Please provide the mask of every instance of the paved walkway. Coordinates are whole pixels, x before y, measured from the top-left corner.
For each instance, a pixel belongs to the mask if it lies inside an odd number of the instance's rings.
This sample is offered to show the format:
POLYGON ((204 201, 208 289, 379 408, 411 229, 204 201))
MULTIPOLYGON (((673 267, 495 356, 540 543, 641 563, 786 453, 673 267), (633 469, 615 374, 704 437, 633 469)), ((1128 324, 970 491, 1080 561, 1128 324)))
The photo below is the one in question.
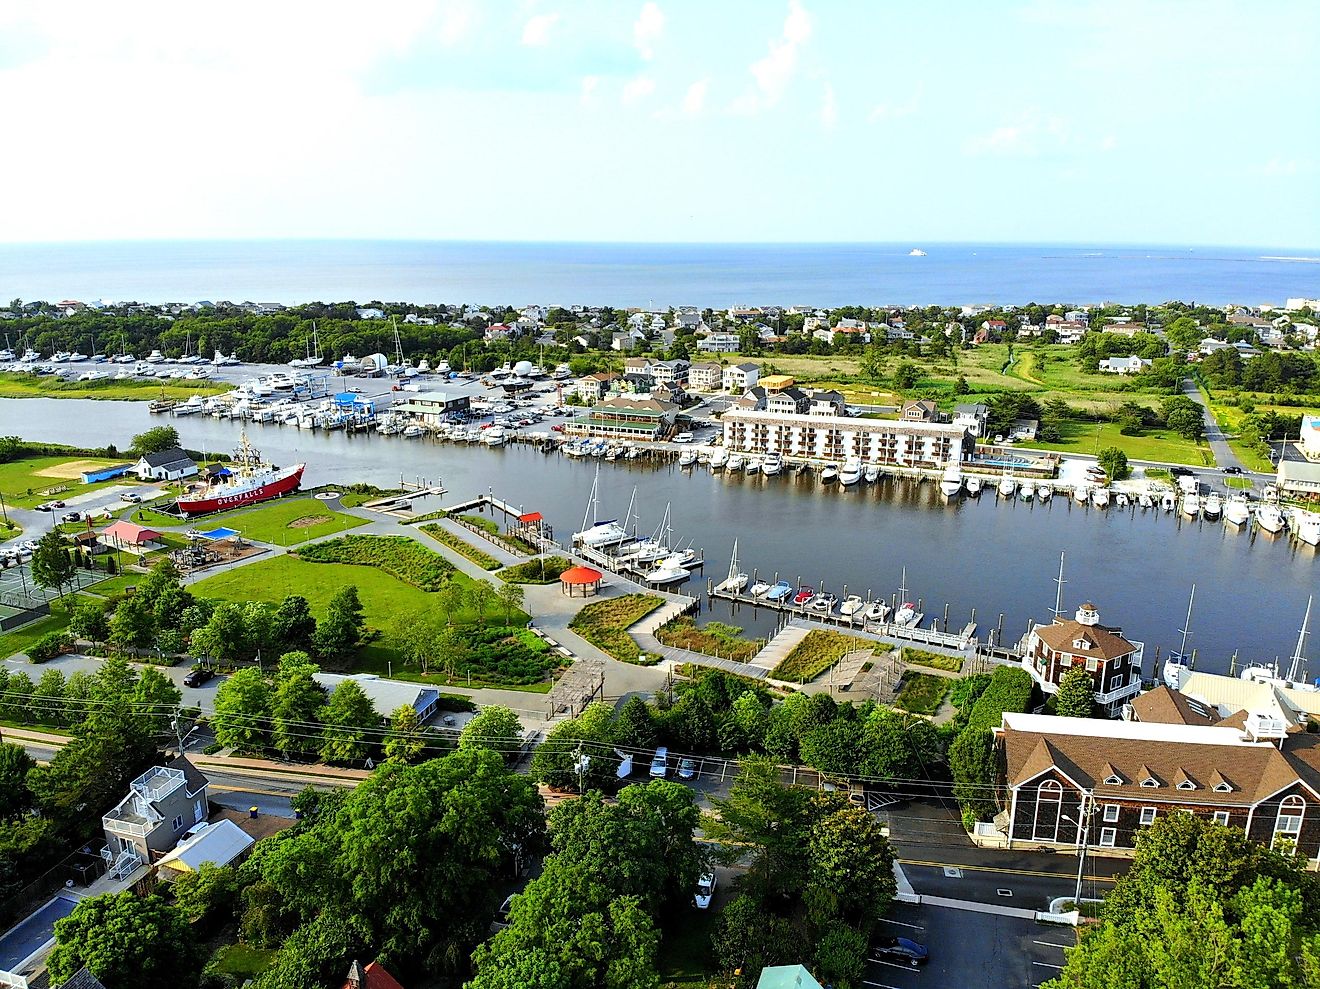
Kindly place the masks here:
POLYGON ((1245 471, 1246 467, 1232 450, 1214 415, 1193 379, 1183 379, 1182 388, 1183 393, 1201 407, 1206 429, 1206 439, 1219 467, 1235 466, 1245 471))

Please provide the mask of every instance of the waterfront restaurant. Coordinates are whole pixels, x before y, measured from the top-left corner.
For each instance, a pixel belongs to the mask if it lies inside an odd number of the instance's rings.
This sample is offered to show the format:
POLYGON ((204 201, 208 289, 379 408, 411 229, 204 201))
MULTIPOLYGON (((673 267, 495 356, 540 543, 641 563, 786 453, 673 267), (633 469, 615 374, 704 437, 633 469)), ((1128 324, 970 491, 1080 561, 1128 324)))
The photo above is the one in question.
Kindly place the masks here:
POLYGON ((468 412, 470 407, 469 395, 439 391, 426 391, 412 394, 405 403, 392 407, 394 411, 416 416, 425 424, 433 425, 443 423, 450 414, 468 412))
POLYGON ((565 424, 565 433, 573 436, 612 439, 653 441, 666 439, 673 428, 678 406, 672 403, 656 399, 617 396, 598 403, 592 407, 588 415, 576 418, 565 424))

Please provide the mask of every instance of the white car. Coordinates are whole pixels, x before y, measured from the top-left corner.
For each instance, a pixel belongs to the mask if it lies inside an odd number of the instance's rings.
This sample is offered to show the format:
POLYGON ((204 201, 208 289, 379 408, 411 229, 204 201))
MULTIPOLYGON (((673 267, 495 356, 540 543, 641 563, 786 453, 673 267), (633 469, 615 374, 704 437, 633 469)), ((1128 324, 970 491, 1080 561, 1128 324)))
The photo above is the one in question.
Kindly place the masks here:
POLYGON ((668 774, 667 747, 659 747, 655 752, 650 766, 649 773, 650 777, 655 778, 666 778, 668 774))
POLYGON ((695 907, 704 910, 709 908, 717 883, 717 876, 711 872, 702 875, 698 881, 694 898, 695 907))
POLYGON ((681 432, 674 437, 674 442, 679 443, 692 443, 694 440, 694 435, 690 432, 681 432))

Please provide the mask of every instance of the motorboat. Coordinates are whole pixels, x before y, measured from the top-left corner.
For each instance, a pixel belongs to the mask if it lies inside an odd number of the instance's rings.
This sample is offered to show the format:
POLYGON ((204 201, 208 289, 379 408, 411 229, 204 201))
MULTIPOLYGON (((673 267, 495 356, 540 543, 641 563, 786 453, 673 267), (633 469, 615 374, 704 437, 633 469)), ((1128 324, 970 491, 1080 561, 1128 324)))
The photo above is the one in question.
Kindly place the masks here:
POLYGON ((690 467, 696 464, 697 460, 697 451, 689 446, 681 451, 678 460, 678 465, 683 468, 690 467))
POLYGON ((979 495, 983 488, 983 480, 978 477, 973 476, 966 478, 965 485, 968 494, 974 497, 979 495))
POLYGON ((864 481, 869 484, 875 483, 879 480, 881 471, 879 465, 875 464, 867 464, 864 469, 863 474, 864 481))
POLYGON ((776 602, 782 602, 793 593, 793 586, 786 581, 778 580, 764 596, 766 600, 776 602))
POLYGON ((822 614, 831 614, 838 602, 838 598, 835 595, 827 593, 820 593, 811 599, 807 606, 811 611, 822 614))
POLYGON ((413 423, 402 428, 401 435, 407 438, 419 438, 425 434, 425 429, 419 424, 413 423))
POLYGON ((801 586, 793 596, 792 601, 794 606, 802 607, 808 604, 815 596, 816 592, 814 587, 808 586, 801 586))
POLYGON ((894 615, 893 623, 902 626, 907 625, 915 621, 917 616, 915 603, 911 602, 904 602, 897 610, 894 615))
POLYGON ((145 360, 150 364, 159 364, 164 362, 166 358, 165 357, 160 350, 152 350, 145 360))
POLYGON ((759 458, 753 455, 747 455, 744 465, 744 471, 749 474, 761 473, 761 462, 759 458))
POLYGON ((1005 497, 1010 497, 1014 495, 1017 486, 1014 478, 1009 474, 1005 474, 1001 479, 998 485, 998 490, 999 494, 1005 497))
POLYGON ((750 587, 749 594, 755 598, 762 598, 771 590, 774 585, 763 581, 758 581, 750 587))
POLYGON ((832 483, 838 479, 839 473, 838 469, 832 464, 828 464, 822 470, 820 476, 821 482, 827 484, 832 483))
POLYGON ((1138 501, 1138 502, 1143 510, 1154 508, 1155 502, 1153 496, 1148 492, 1140 495, 1138 501))
POLYGON ((1124 492, 1119 492, 1115 497, 1115 503, 1117 507, 1124 508, 1128 507, 1130 504, 1129 496, 1124 492))
POLYGON ((1036 494, 1036 490, 1034 482, 1028 480, 1023 482, 1018 493, 1020 500, 1029 502, 1033 500, 1036 494))
POLYGON ((1284 516, 1278 505, 1272 502, 1264 502, 1258 508, 1256 514, 1256 522, 1259 527, 1270 534, 1277 534, 1284 528, 1284 516))
POLYGON ((1036 495, 1038 501, 1047 502, 1051 499, 1053 493, 1051 485, 1041 483, 1036 489, 1036 495))
POLYGON ((853 617, 859 612, 864 610, 866 606, 865 602, 859 595, 850 595, 843 600, 839 607, 840 614, 846 617, 853 617))
POLYGON ((741 454, 736 452, 728 454, 726 463, 728 471, 733 472, 738 471, 743 469, 745 464, 746 458, 741 454))
POLYGON ((661 561, 656 568, 646 573, 643 578, 649 583, 655 585, 665 585, 680 582, 687 579, 690 575, 689 570, 681 563, 681 556, 670 556, 661 561))
POLYGON ((1215 492, 1211 492, 1206 496, 1202 505, 1202 513, 1205 518, 1209 520, 1213 520, 1219 518, 1223 511, 1223 502, 1221 496, 1215 492))
POLYGON ((201 396, 195 395, 184 402, 174 407, 172 411, 173 415, 178 416, 185 416, 195 414, 203 411, 205 404, 205 399, 201 396))
POLYGON ((1313 546, 1320 546, 1320 513, 1299 509, 1294 511, 1291 522, 1298 539, 1304 543, 1313 546))
POLYGON ((1106 487, 1095 487, 1091 493, 1091 499, 1096 508, 1103 509, 1107 508, 1110 502, 1111 495, 1110 490, 1106 487))
POLYGON ((1086 484, 1078 484, 1074 489, 1073 495, 1076 502, 1081 505, 1087 505, 1090 499, 1090 486, 1086 484))
POLYGON ((1247 496, 1244 492, 1237 492, 1229 498, 1225 504, 1223 512, 1225 521, 1235 526, 1244 526, 1250 521, 1250 508, 1247 496))
POLYGON ((1176 506, 1176 497, 1171 491, 1166 491, 1161 495, 1160 502, 1160 506, 1166 513, 1175 511, 1176 506))
POLYGON ((739 593, 747 586, 749 575, 738 570, 738 561, 737 540, 734 541, 733 549, 728 577, 717 586, 718 590, 728 593, 739 593))
POLYGON ((783 465, 782 456, 777 452, 770 452, 761 465, 761 469, 763 474, 768 477, 777 475, 781 472, 783 465))
POLYGON ((842 486, 851 486, 856 484, 861 480, 862 466, 860 459, 855 457, 849 457, 845 461, 837 477, 842 486))
POLYGON ((499 426, 491 426, 490 428, 483 430, 481 441, 484 445, 491 446, 501 446, 505 444, 506 440, 506 433, 503 427, 499 426))
POLYGON ((863 619, 867 622, 883 622, 886 618, 890 610, 888 606, 885 602, 876 600, 866 607, 863 613, 863 619))
POLYGON ((963 481, 960 467, 955 463, 947 466, 940 482, 940 491, 945 497, 954 498, 962 491, 963 481))
POLYGON ((1201 510, 1201 500, 1199 494, 1192 492, 1187 492, 1184 496, 1182 506, 1182 513, 1190 518, 1196 518, 1199 514, 1201 510))
POLYGON ((728 450, 720 446, 712 454, 709 464, 711 471, 721 470, 725 468, 730 458, 728 450))

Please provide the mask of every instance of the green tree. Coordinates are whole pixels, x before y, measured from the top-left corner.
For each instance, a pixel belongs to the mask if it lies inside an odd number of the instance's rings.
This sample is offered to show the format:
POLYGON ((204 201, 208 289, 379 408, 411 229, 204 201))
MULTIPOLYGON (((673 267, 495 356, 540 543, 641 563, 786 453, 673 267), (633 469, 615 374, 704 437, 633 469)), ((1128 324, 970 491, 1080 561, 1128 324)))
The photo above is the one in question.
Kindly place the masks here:
POLYGON ((973 820, 989 820, 997 811, 994 795, 997 767, 993 733, 990 729, 970 726, 962 731, 950 747, 949 754, 950 771, 954 781, 953 794, 962 806, 965 820, 969 814, 973 820))
POLYGON ((839 919, 867 933, 888 909, 897 893, 896 880, 893 869, 894 856, 877 817, 858 807, 846 806, 820 819, 812 827, 809 840, 809 875, 803 898, 817 924, 839 919))
POLYGON ((363 917, 338 909, 332 905, 309 922, 292 933, 281 946, 274 965, 256 981, 257 989, 322 989, 333 981, 337 982, 353 959, 367 949, 372 942, 371 927, 363 917))
POLYGON ((58 530, 52 529, 39 538, 33 552, 29 566, 32 579, 37 586, 47 590, 54 589, 63 598, 64 590, 73 580, 75 573, 75 565, 67 550, 63 535, 58 530))
POLYGON ((21 745, 10 743, 0 743, 0 821, 14 820, 27 811, 31 805, 32 799, 27 780, 28 773, 37 764, 21 745))
POLYGON ((323 742, 319 718, 324 701, 324 692, 314 678, 318 668, 309 662, 305 653, 291 652, 281 657, 271 698, 272 735, 271 743, 274 748, 288 754, 311 754, 316 752, 323 742))
POLYGON ((277 608, 272 619, 271 633, 277 648, 283 651, 297 650, 310 651, 313 647, 317 624, 306 598, 300 595, 287 595, 277 608))
POLYGON ((211 721, 217 740, 221 745, 242 750, 260 750, 270 743, 272 695, 262 673, 256 669, 246 668, 237 671, 221 684, 216 693, 214 714, 211 721))
POLYGON ((618 744, 634 748, 647 749, 657 745, 658 731, 652 708, 640 697, 634 694, 619 711, 614 720, 614 735, 618 744))
POLYGON ((106 614, 105 604, 89 597, 84 597, 79 599, 71 612, 68 628, 73 635, 98 645, 108 640, 110 629, 106 614))
POLYGON ((205 625, 195 630, 191 637, 191 649, 196 654, 228 663, 232 663, 252 655, 247 640, 247 627, 242 606, 232 602, 224 602, 215 607, 205 625))
POLYGON ((356 585, 345 585, 334 594, 328 603, 326 615, 318 624, 315 636, 316 649, 319 654, 333 658, 343 657, 357 645, 364 629, 363 611, 356 585))
POLYGON ((1062 678, 1055 700, 1055 712, 1058 716, 1067 717, 1088 718, 1092 716, 1094 711, 1094 693, 1092 676, 1084 666, 1078 666, 1069 670, 1062 678))
POLYGON ((181 874, 170 886, 175 905, 189 921, 195 923, 207 920, 227 920, 236 907, 240 884, 238 875, 234 868, 218 866, 210 862, 203 862, 197 870, 181 874))
POLYGON ((412 762, 419 758, 425 750, 427 743, 421 722, 416 710, 412 705, 403 704, 392 713, 390 725, 384 737, 384 752, 387 758, 404 762, 412 762))
POLYGON ((1170 411, 1165 420, 1168 427, 1183 437, 1195 441, 1199 441, 1205 436, 1205 420, 1204 415, 1199 408, 1180 407, 1170 411))
POLYGON ((177 429, 172 426, 157 426, 149 429, 133 437, 131 449, 133 453, 141 456, 180 447, 180 439, 177 429))
POLYGON ((328 762, 349 763, 365 761, 378 742, 381 720, 372 703, 357 682, 347 679, 336 686, 320 714, 323 734, 320 750, 321 760, 328 762))
POLYGON ((1110 482, 1125 479, 1131 472, 1126 454, 1121 450, 1115 447, 1109 447, 1100 451, 1097 458, 1099 465, 1105 472, 1110 482))
POLYGON ((14 721, 25 725, 32 716, 32 697, 35 687, 31 678, 26 672, 10 673, 5 684, 4 696, 0 696, 0 712, 6 720, 14 721))
POLYGON ((398 618, 389 635, 390 642, 399 652, 405 663, 416 667, 421 674, 426 675, 433 660, 441 654, 442 634, 448 627, 436 612, 427 612, 420 615, 405 615, 398 618))
MULTIPOLYGON (((767 910, 753 897, 744 893, 735 897, 722 911, 712 945, 722 970, 728 972, 740 970, 747 976, 761 971, 764 967, 800 961, 810 949, 801 931, 787 919, 767 910)), ((746 977, 738 984, 752 985, 746 977)))
POLYGON ((68 711, 65 700, 66 682, 63 673, 56 669, 50 669, 43 673, 33 690, 31 707, 33 718, 43 724, 58 726, 65 724, 68 711))
POLYGON ((149 716, 161 717, 167 715, 172 716, 177 709, 182 699, 181 691, 170 679, 157 669, 146 666, 142 671, 133 690, 133 700, 136 708, 149 716))
POLYGON ((867 959, 868 937, 865 932, 840 922, 827 924, 817 939, 815 950, 816 975, 827 984, 841 987, 860 986, 867 959))
POLYGON ((511 625, 513 612, 522 608, 525 598, 525 588, 520 584, 508 582, 501 582, 500 586, 494 592, 496 598, 504 608, 506 625, 511 625))
POLYGON ((109 641, 117 647, 130 649, 148 647, 155 639, 155 625, 153 612, 149 604, 135 595, 119 602, 110 618, 109 627, 109 641))
POLYGON ((84 967, 110 989, 174 989, 178 986, 195 984, 202 963, 184 915, 158 895, 139 896, 128 891, 98 896, 81 901, 69 916, 55 923, 55 945, 47 964, 53 983, 62 984, 84 967))
POLYGON ((487 748, 508 758, 519 748, 523 735, 523 730, 516 713, 506 708, 490 704, 482 708, 463 728, 460 734, 458 745, 460 749, 475 748, 487 748))
POLYGON ((921 371, 916 365, 904 360, 896 368, 893 378, 894 387, 900 391, 906 392, 912 390, 917 384, 921 377, 921 371))
POLYGON ((611 706, 602 702, 591 703, 577 718, 565 719, 554 726, 547 734, 545 741, 535 749, 531 764, 531 775, 554 789, 580 791, 601 787, 613 777, 613 760, 606 756, 614 742, 611 706))

